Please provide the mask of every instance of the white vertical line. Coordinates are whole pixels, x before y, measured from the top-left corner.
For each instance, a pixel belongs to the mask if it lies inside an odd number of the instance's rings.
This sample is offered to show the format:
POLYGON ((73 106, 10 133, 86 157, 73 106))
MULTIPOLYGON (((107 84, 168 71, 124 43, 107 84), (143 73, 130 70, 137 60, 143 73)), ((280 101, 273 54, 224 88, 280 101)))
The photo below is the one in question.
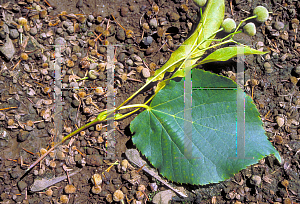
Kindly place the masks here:
MULTIPOLYGON (((110 44, 107 48, 107 98, 107 111, 113 110, 115 105, 114 94, 114 66, 115 68, 114 61, 114 46, 110 44)), ((108 159, 114 159, 115 157, 115 147, 116 143, 115 138, 115 134, 114 129, 115 131, 114 123, 114 119, 109 119, 111 120, 107 120, 107 155, 108 159)), ((107 114, 107 118, 114 118, 114 111, 112 114, 108 115, 107 114)))

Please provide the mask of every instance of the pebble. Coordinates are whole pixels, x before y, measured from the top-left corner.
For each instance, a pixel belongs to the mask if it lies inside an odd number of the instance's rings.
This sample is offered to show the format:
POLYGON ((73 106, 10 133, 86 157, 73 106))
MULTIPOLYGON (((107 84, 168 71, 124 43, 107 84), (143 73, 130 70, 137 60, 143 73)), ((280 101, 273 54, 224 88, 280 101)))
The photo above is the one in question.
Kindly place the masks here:
POLYGON ((3 40, 6 38, 6 34, 3 30, 1 31, 0 32, 0 39, 3 40))
POLYGON ((126 17, 129 11, 128 7, 126 6, 127 7, 123 6, 122 6, 120 10, 120 13, 122 17, 126 17))
POLYGON ((15 53, 15 49, 11 39, 7 36, 6 39, 6 41, 4 45, 2 46, 0 46, 0 52, 4 55, 7 60, 10 60, 12 58, 15 53))
POLYGON ((126 54, 122 52, 122 54, 121 52, 118 56, 118 61, 120 62, 124 62, 125 60, 126 54))
POLYGON ((300 65, 297 65, 295 69, 295 73, 298 75, 300 75, 300 65))
POLYGON ((19 181, 18 184, 17 184, 20 191, 21 192, 27 187, 27 183, 23 181, 19 181))
POLYGON ((149 55, 153 53, 154 52, 154 48, 150 47, 148 47, 145 52, 146 55, 149 55))
POLYGON ((19 37, 19 33, 17 29, 11 29, 10 32, 10 34, 9 34, 12 39, 15 39, 19 37))
POLYGON ((45 127, 45 123, 43 122, 41 122, 37 124, 37 128, 40 129, 44 129, 45 127))
POLYGON ((66 36, 65 39, 69 41, 76 41, 76 37, 78 36, 75 35, 73 36, 66 36))
POLYGON ((142 62, 141 56, 140 58, 139 56, 135 54, 131 54, 130 56, 132 60, 138 62, 142 62))
POLYGON ((90 166, 102 166, 103 164, 103 157, 99 156, 101 155, 94 154, 92 155, 87 155, 86 158, 86 164, 90 166))
POLYGON ((64 38, 60 37, 59 37, 55 39, 55 45, 64 45, 65 47, 66 43, 66 40, 64 38))
POLYGON ((157 20, 155 19, 157 18, 154 18, 150 20, 149 24, 151 28, 157 28, 158 24, 157 20))
POLYGON ((118 29, 116 36, 117 40, 122 41, 126 40, 125 39, 125 31, 122 29, 118 29))
POLYGON ((87 22, 87 26, 90 27, 92 26, 92 23, 91 22, 87 22))
POLYGON ((180 15, 174 12, 171 12, 169 15, 169 20, 172 22, 178 21, 180 17, 180 15))
POLYGON ((126 62, 127 65, 129 66, 133 66, 133 61, 131 59, 127 59, 126 62))
POLYGON ((46 33, 41 33, 40 36, 42 39, 46 39, 47 38, 46 33))
POLYGON ((83 7, 83 0, 79 0, 76 5, 76 7, 80 9, 81 8, 83 7))
POLYGON ((35 25, 34 27, 30 28, 30 29, 29 33, 33 36, 37 34, 37 29, 35 25))
POLYGON ((248 45, 248 44, 252 44, 252 40, 250 36, 244 33, 239 33, 235 35, 234 34, 233 40, 234 40, 240 43, 248 45))
POLYGON ((91 70, 95 70, 97 68, 98 64, 96 63, 91 63, 89 69, 91 70))
POLYGON ((60 34, 64 31, 63 30, 62 28, 58 28, 56 31, 57 34, 60 34))
POLYGON ((150 44, 153 42, 153 38, 150 36, 146 37, 145 36, 142 40, 142 43, 146 46, 152 45, 150 44))
POLYGON ((280 36, 283 40, 288 41, 289 39, 289 35, 287 31, 283 31, 282 35, 281 33, 280 36))
POLYGON ((20 131, 18 134, 17 138, 19 142, 24 142, 29 136, 29 132, 27 131, 20 131))
POLYGON ((264 64, 264 68, 267 74, 268 73, 269 74, 273 72, 273 70, 271 64, 269 62, 265 62, 264 64))
POLYGON ((145 68, 143 68, 142 71, 143 77, 148 78, 150 77, 150 73, 149 69, 145 68))
POLYGON ((80 51, 80 47, 78 45, 74 45, 72 49, 74 51, 72 52, 79 53, 80 51))
POLYGON ((160 18, 159 21, 161 26, 167 25, 168 23, 167 19, 165 18, 160 18))
POLYGON ((250 182, 252 185, 259 186, 261 183, 261 177, 257 175, 253 175, 251 178, 250 182))
POLYGON ((274 23, 274 28, 277 30, 282 30, 284 28, 285 24, 283 22, 277 21, 274 23))
POLYGON ((279 127, 282 127, 284 124, 284 118, 280 116, 277 116, 276 119, 276 121, 279 127))
POLYGON ((88 21, 91 22, 94 20, 94 16, 92 15, 88 15, 88 21))
POLYGON ((67 28, 67 32, 70 34, 74 33, 74 26, 70 26, 67 28))

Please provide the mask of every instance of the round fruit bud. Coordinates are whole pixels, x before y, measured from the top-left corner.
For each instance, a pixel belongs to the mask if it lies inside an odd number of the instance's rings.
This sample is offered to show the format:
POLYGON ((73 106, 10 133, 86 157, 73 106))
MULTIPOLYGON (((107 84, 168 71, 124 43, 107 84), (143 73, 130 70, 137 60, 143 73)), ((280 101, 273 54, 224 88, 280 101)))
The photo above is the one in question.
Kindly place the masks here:
POLYGON ((27 23, 27 19, 26 19, 22 17, 21 17, 18 19, 18 23, 22 26, 26 25, 27 23))
POLYGON ((258 6, 254 9, 253 14, 257 16, 256 19, 257 21, 262 23, 266 21, 269 17, 269 15, 268 10, 264 7, 262 6, 258 6))
POLYGON ((100 194, 102 189, 101 186, 93 186, 91 190, 93 194, 100 194))
POLYGON ((226 33, 230 33, 234 31, 236 29, 236 25, 235 21, 231 18, 226 18, 222 23, 221 27, 223 28, 226 33))
POLYGON ((69 202, 69 199, 67 195, 61 195, 60 198, 60 202, 64 204, 69 202))
POLYGON ((194 0, 194 1, 198 6, 202 7, 206 4, 207 0, 194 0))
POLYGON ((93 184, 97 186, 102 184, 102 176, 99 174, 95 174, 93 175, 91 180, 93 184))
POLYGON ((250 36, 254 36, 256 33, 256 27, 254 23, 247 23, 244 27, 243 29, 246 34, 250 36))
POLYGON ((45 191, 45 194, 48 196, 52 196, 53 194, 53 192, 50 187, 49 189, 45 191))
POLYGON ((117 202, 120 201, 122 201, 124 197, 124 195, 122 191, 120 190, 116 190, 113 195, 113 200, 117 202))
POLYGON ((66 187, 65 185, 64 191, 65 189, 65 193, 70 194, 75 193, 76 189, 76 187, 72 185, 67 185, 66 187))
POLYGON ((26 53, 22 53, 20 56, 21 59, 26 61, 26 59, 27 61, 29 57, 28 56, 26 53))

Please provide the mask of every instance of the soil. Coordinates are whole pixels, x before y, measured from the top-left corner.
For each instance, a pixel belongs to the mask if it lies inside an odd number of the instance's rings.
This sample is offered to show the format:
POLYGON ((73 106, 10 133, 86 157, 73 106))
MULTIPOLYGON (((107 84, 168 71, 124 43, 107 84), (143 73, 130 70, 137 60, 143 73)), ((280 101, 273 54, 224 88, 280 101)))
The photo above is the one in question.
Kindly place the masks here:
MULTIPOLYGON (((92 176, 96 173, 103 173, 117 160, 101 159, 106 154, 105 137, 106 128, 99 130, 93 127, 65 142, 65 157, 47 156, 45 160, 31 170, 28 174, 24 175, 26 168, 40 156, 41 148, 49 148, 56 139, 54 132, 55 128, 53 121, 47 121, 41 112, 49 108, 54 112, 54 74, 51 70, 45 75, 24 71, 25 64, 40 69, 43 63, 42 54, 53 60, 54 49, 49 45, 42 53, 29 43, 25 50, 30 51, 28 63, 23 61, 14 70, 13 77, 10 72, 17 63, 22 52, 18 40, 12 40, 17 51, 11 60, 1 59, 0 90, 1 95, 0 134, 0 203, 63 203, 60 199, 61 195, 67 195, 68 203, 109 203, 111 195, 119 188, 126 194, 125 203, 138 203, 137 198, 138 185, 132 185, 128 179, 126 172, 121 169, 120 165, 113 165, 109 172, 105 174, 101 194, 95 194, 91 192, 93 185, 92 176), (56 184, 50 197, 45 194, 47 188, 41 192, 33 192, 29 189, 36 179, 48 179, 66 175, 65 169, 82 169, 79 173, 56 184), (67 194, 64 188, 69 183, 76 187, 75 193, 67 194), (51 161, 55 161, 55 168, 50 166, 51 161), (47 87, 53 87, 49 92, 45 91, 47 87), (29 125, 27 121, 33 121, 35 125, 29 125), (40 99, 46 101, 38 106, 40 99), (53 102, 48 106, 46 100, 53 102), (30 90, 35 93, 30 95, 30 90)), ((286 203, 300 203, 299 157, 300 143, 299 112, 300 98, 298 81, 300 74, 299 68, 300 50, 299 20, 300 2, 290 0, 266 0, 262 1, 248 0, 236 0, 226 2, 225 17, 231 17, 238 21, 244 19, 258 5, 262 5, 273 12, 267 22, 257 27, 257 34, 252 37, 242 34, 236 35, 235 40, 248 45, 270 51, 267 55, 262 56, 250 55, 245 58, 245 92, 252 97, 259 111, 269 139, 279 152, 282 158, 281 165, 272 155, 239 172, 232 178, 220 183, 201 186, 173 183, 172 186, 182 186, 187 194, 188 198, 172 197, 170 203, 286 203), (275 22, 283 23, 283 27, 275 26, 275 22), (285 121, 281 126, 280 120, 285 121)), ((100 38, 102 42, 97 41, 98 45, 96 57, 105 61, 106 48, 102 49, 100 45, 106 40, 115 46, 115 59, 122 62, 122 52, 126 61, 133 52, 143 58, 143 66, 154 62, 156 66, 150 73, 165 63, 177 46, 162 48, 165 40, 155 35, 156 28, 143 32, 139 23, 149 22, 150 18, 165 19, 175 45, 180 44, 193 32, 193 28, 189 29, 187 22, 196 26, 199 18, 199 8, 191 1, 169 0, 165 1, 159 0, 140 1, 120 0, 111 1, 85 0, 62 1, 54 0, 34 0, 33 2, 46 8, 50 5, 55 8, 47 14, 50 18, 59 17, 62 12, 106 17, 104 25, 111 23, 110 32, 121 33, 120 24, 127 30, 132 30, 135 38, 120 40, 114 35, 100 38), (153 36, 152 53, 145 54, 147 47, 141 41, 143 36, 153 36), (157 15, 150 14, 147 18, 147 12, 153 10, 154 1, 160 8, 157 15), (179 15, 180 21, 169 22, 170 15, 179 15), (187 3, 189 12, 183 12, 180 6, 187 3)), ((105 109, 107 100, 104 95, 96 96, 93 87, 106 87, 105 70, 97 80, 85 80, 84 90, 62 89, 63 114, 63 136, 67 135, 67 128, 74 130, 83 125, 93 116, 97 116, 97 108, 90 114, 85 114, 82 105, 78 109, 78 104, 82 104, 85 98, 78 101, 74 95, 81 91, 89 95, 100 109, 105 109)), ((115 79, 115 107, 119 105, 143 85, 147 79, 138 73, 127 77, 135 79, 122 80, 118 75, 132 71, 134 67, 124 63, 124 69, 116 66, 115 79)), ((125 158, 125 149, 136 148, 131 140, 129 125, 137 113, 118 122, 115 133, 115 152, 117 158, 125 158)), ((141 199, 145 203, 150 203, 156 193, 168 189, 143 171, 138 171, 140 184, 146 185, 145 194, 149 200, 141 199), (152 191, 149 186, 158 184, 158 192, 152 191)), ((62 70, 74 70, 63 74, 62 83, 71 83, 64 76, 74 74, 81 78, 85 76, 87 69, 82 69, 80 62, 88 54, 92 57, 92 49, 80 45, 80 54, 73 67, 62 66, 62 70)), ((236 71, 236 58, 223 63, 212 63, 201 68, 233 78, 236 71)), ((1 0, 1 6, 8 5, 5 9, 16 18, 24 16, 21 11, 26 10, 32 12, 31 3, 1 0), (12 12, 12 6, 18 4, 21 10, 12 12)), ((151 85, 131 101, 134 103, 143 103, 154 91, 151 85)), ((41 20, 42 28, 34 38, 41 39, 40 34, 50 30, 48 24, 41 20)), ((66 52, 70 59, 76 42, 68 41, 70 50, 66 52)), ((51 28, 55 33, 67 18, 51 28)), ((94 33, 87 33, 85 40, 97 38, 94 33)), ((94 23, 86 29, 93 31, 100 23, 94 23)), ((53 40, 59 37, 67 37, 69 33, 65 32, 60 35, 56 34, 53 40)), ((45 38, 37 42, 44 45, 50 44, 45 38)), ((63 153, 60 147, 55 154, 63 153)))

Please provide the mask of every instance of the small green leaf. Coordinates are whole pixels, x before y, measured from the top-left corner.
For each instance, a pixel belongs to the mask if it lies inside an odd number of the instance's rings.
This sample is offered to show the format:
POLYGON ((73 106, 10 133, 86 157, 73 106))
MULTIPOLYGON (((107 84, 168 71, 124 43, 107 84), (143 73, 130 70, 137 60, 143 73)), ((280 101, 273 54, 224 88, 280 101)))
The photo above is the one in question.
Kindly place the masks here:
POLYGON ((239 171, 250 165, 254 164, 267 155, 274 154, 280 162, 280 158, 279 154, 267 139, 257 110, 252 100, 249 96, 245 95, 245 158, 236 159, 236 153, 237 149, 236 145, 237 137, 236 132, 237 104, 236 100, 237 90, 237 84, 228 78, 214 74, 201 70, 192 70, 193 87, 199 87, 192 91, 192 106, 191 114, 192 118, 190 131, 191 135, 184 135, 184 104, 184 78, 179 82, 172 81, 157 93, 150 105, 149 109, 142 112, 132 121, 130 126, 131 132, 135 133, 132 139, 137 148, 147 157, 154 167, 158 168, 160 173, 171 181, 182 183, 199 184, 204 185, 204 184, 220 182, 231 177, 239 171), (218 87, 223 89, 202 89, 201 87, 218 87), (192 155, 191 157, 185 156, 188 154, 192 155), (187 144, 190 148, 186 150, 187 144), (229 87, 234 89, 224 89, 229 87))
POLYGON ((191 56, 191 64, 193 64, 205 53, 201 49, 207 48, 211 43, 211 41, 207 41, 219 29, 224 17, 224 13, 225 9, 224 0, 209 0, 206 7, 202 17, 195 31, 177 50, 173 52, 170 58, 160 69, 156 70, 154 76, 148 78, 147 82, 151 80, 155 81, 163 79, 166 72, 172 72, 182 64, 189 54, 193 51, 193 53, 191 56), (199 44, 200 46, 196 48, 199 44))
POLYGON ((215 51, 209 55, 198 64, 204 64, 217 61, 226 61, 232 58, 233 57, 237 56, 237 54, 242 54, 246 55, 255 54, 265 54, 269 52, 264 52, 253 49, 247 46, 245 47, 229 47, 221 48, 215 51))

